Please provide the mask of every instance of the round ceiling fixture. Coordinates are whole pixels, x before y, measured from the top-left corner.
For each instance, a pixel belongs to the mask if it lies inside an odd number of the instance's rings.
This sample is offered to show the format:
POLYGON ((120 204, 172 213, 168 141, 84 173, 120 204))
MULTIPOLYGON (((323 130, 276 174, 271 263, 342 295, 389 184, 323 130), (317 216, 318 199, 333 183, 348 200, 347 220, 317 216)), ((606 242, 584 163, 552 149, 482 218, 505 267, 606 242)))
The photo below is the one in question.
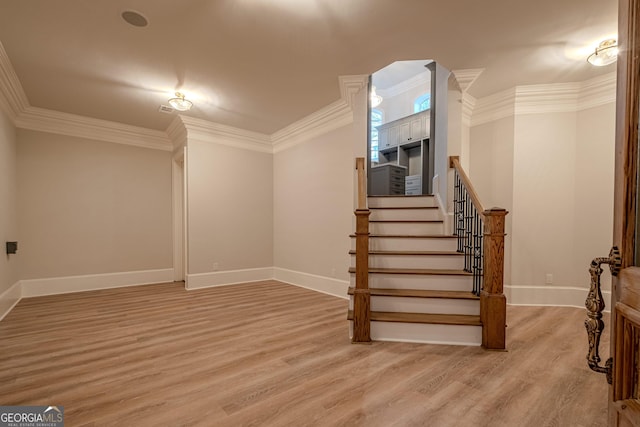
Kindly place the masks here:
POLYGON ((130 10, 122 12, 121 17, 128 23, 133 26, 140 27, 146 27, 148 24, 148 20, 141 14, 137 12, 130 10))
POLYGON ((608 65, 613 63, 617 60, 618 50, 617 41, 614 39, 608 39, 603 41, 595 48, 595 52, 590 55, 587 59, 588 62, 595 66, 603 66, 608 65))
POLYGON ((193 103, 187 99, 186 99, 184 94, 180 92, 175 92, 176 97, 168 100, 169 104, 176 110, 181 111, 186 111, 190 110, 193 105, 193 103))

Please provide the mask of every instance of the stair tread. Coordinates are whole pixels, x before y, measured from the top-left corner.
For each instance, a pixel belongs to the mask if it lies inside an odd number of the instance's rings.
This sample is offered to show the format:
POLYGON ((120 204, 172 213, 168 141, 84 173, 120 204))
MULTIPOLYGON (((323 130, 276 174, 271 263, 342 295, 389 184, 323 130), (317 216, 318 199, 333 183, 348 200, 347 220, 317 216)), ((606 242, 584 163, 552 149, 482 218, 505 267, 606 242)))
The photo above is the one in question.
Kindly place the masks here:
POLYGON ((410 198, 427 197, 432 198, 435 196, 431 194, 423 194, 421 195, 386 195, 370 196, 366 197, 369 199, 382 198, 410 198))
MULTIPOLYGON (((369 288, 370 295, 375 296, 407 297, 420 298, 460 299, 473 300, 479 300, 479 297, 468 291, 431 290, 411 289, 393 289, 369 288)), ((355 289, 353 286, 348 289, 348 294, 352 295, 355 289)))
MULTIPOLYGON (((459 252, 455 251, 403 251, 381 250, 370 250, 368 255, 426 255, 445 255, 460 256, 464 256, 464 253, 459 252)), ((349 252, 350 255, 355 255, 356 251, 351 249, 349 252)))
MULTIPOLYGON (((368 238, 438 238, 453 239, 457 239, 457 236, 451 235, 430 234, 424 235, 414 235, 392 234, 370 234, 368 238)), ((357 236, 354 234, 350 234, 349 237, 354 238, 357 236)))
MULTIPOLYGON (((429 313, 381 312, 372 311, 370 314, 371 321, 401 322, 408 323, 437 324, 462 325, 473 326, 481 326, 480 316, 474 315, 433 314, 429 313)), ((348 310, 348 320, 353 320, 353 310, 348 310)))
POLYGON ((445 221, 441 220, 424 220, 402 219, 382 219, 380 220, 371 220, 368 222, 373 223, 442 223, 445 221))
MULTIPOLYGON (((425 275, 449 275, 472 276, 473 274, 469 272, 463 270, 447 269, 420 269, 398 268, 369 268, 368 272, 371 274, 402 274, 425 275)), ((355 267, 349 268, 349 273, 355 273, 355 267)))
POLYGON ((419 209, 430 210, 435 210, 440 209, 436 206, 414 206, 416 207, 408 206, 395 206, 393 207, 370 207, 367 209, 374 210, 381 210, 385 209, 396 210, 419 209))

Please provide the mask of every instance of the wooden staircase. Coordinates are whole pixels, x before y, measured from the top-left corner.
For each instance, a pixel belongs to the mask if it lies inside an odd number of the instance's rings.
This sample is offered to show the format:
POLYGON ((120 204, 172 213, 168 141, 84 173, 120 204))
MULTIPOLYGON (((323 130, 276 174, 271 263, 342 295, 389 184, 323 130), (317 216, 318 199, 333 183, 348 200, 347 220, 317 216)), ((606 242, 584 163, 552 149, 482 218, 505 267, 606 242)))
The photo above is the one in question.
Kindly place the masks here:
POLYGON ((503 292, 504 278, 504 243, 506 210, 499 208, 484 209, 457 156, 450 156, 448 165, 453 171, 453 236, 445 230, 444 217, 433 196, 383 196, 366 198, 365 158, 356 158, 357 184, 356 231, 352 236, 351 261, 350 305, 348 315, 352 343, 363 343, 380 340, 469 345, 482 345, 485 349, 502 350, 506 349, 506 298, 503 292))
MULTIPOLYGON (((480 345, 482 340, 482 328, 480 320, 480 298, 472 293, 473 284, 471 273, 464 271, 464 255, 456 250, 457 240, 455 236, 446 234, 444 229, 443 214, 435 204, 434 196, 382 196, 368 198, 368 206, 371 213, 370 220, 368 280, 370 299, 371 340, 375 340, 470 345, 480 345)), ((355 235, 352 235, 351 266, 351 285, 349 295, 353 296, 355 289, 355 235)), ((353 297, 347 319, 353 320, 353 297)))

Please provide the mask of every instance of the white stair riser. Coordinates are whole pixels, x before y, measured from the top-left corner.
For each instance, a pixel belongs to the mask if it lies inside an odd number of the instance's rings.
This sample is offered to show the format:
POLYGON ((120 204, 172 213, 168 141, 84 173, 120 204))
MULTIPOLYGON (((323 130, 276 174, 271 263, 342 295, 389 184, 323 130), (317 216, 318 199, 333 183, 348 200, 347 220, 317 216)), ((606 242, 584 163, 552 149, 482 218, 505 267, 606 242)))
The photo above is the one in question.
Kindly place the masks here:
POLYGON ((416 223, 410 222, 406 223, 390 222, 391 223, 383 222, 381 223, 371 222, 369 226, 369 230, 371 234, 403 235, 427 235, 431 234, 440 235, 444 234, 444 227, 442 222, 424 223, 416 223))
MULTIPOLYGON (((370 237, 369 242, 369 246, 370 250, 378 250, 382 251, 386 250, 405 251, 455 251, 457 248, 457 240, 449 238, 376 238, 370 237)), ((351 241, 351 249, 355 250, 356 239, 352 236, 351 241)))
MULTIPOLYGON (((392 341, 458 345, 464 345, 477 346, 481 345, 482 339, 482 326, 450 325, 427 324, 392 322, 385 322, 371 321, 371 339, 379 341, 392 341)), ((353 322, 350 320, 350 336, 352 336, 353 326, 353 322)))
POLYGON ((434 196, 425 196, 423 197, 368 197, 368 207, 428 207, 437 206, 434 196))
MULTIPOLYGON (((456 255, 369 255, 369 268, 394 268, 417 269, 449 269, 462 270, 464 267, 464 257, 456 255)), ((355 255, 351 255, 351 267, 355 267, 355 255)))
MULTIPOLYGON (((444 314, 475 315, 480 315, 480 305, 479 300, 471 300, 436 298, 426 298, 379 296, 371 295, 371 311, 387 312, 402 313, 421 313, 444 314)), ((353 310, 353 297, 351 297, 349 307, 353 310)))
MULTIPOLYGON (((473 289, 473 280, 471 276, 446 275, 420 275, 398 274, 386 274, 369 274, 368 282, 369 288, 388 289, 406 289, 439 290, 466 291, 471 292, 473 289)), ((355 288, 355 274, 350 274, 350 286, 355 288)))
POLYGON ((372 209, 371 211, 370 220, 441 220, 442 217, 438 209, 372 209))

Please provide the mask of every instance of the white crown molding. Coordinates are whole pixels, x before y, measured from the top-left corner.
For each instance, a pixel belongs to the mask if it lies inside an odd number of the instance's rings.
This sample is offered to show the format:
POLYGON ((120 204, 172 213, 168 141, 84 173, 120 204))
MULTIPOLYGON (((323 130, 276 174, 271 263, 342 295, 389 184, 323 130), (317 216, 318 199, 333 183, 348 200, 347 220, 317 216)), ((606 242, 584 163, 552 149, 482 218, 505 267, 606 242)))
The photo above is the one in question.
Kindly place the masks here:
POLYGON ((510 116, 529 114, 538 114, 576 112, 615 102, 616 92, 616 74, 615 72, 580 82, 518 86, 477 100, 471 118, 471 125, 476 126, 510 116))
POLYGON ((463 92, 461 101, 462 103, 462 123, 466 126, 470 127, 471 125, 472 116, 475 106, 477 102, 476 98, 466 92, 463 92))
POLYGON ((339 80, 341 99, 295 122, 276 132, 271 135, 271 139, 273 146, 273 152, 277 153, 284 150, 305 142, 313 138, 329 132, 349 124, 353 122, 353 113, 355 96, 368 86, 368 75, 348 75, 346 76, 339 76, 339 80))
POLYGON ((471 126, 475 126, 494 121, 507 117, 515 115, 515 87, 483 98, 477 99, 471 116, 471 126))
POLYGON ((466 93, 479 76, 484 70, 484 68, 478 68, 476 69, 464 69, 452 70, 452 74, 453 73, 458 83, 463 94, 466 93))
POLYGON ((577 102, 579 111, 615 102, 616 98, 616 85, 617 79, 616 72, 613 72, 585 81, 581 83, 581 90, 577 102))
POLYGON ((0 106, 15 124, 16 118, 27 108, 29 104, 26 96, 9 58, 1 42, 0 43, 0 92, 3 96, 0 96, 0 106))
POLYGON ((354 96, 367 86, 368 82, 368 75, 347 75, 343 76, 339 76, 339 82, 341 97, 349 106, 353 110, 354 96))
POLYGON ((182 116, 178 115, 172 120, 169 126, 165 131, 173 145, 173 150, 174 152, 187 145, 188 137, 187 130, 182 119, 182 116))
POLYGON ((353 116, 352 109, 345 101, 341 99, 290 125, 272 134, 271 139, 273 146, 273 152, 276 153, 305 142, 313 138, 324 134, 349 124, 353 122, 353 116))
POLYGON ((173 151, 173 146, 164 132, 99 119, 29 106, 16 120, 15 125, 20 128, 110 142, 115 143, 168 151, 173 151))
POLYGON ((243 149, 268 153, 272 153, 272 148, 271 141, 268 135, 256 132, 249 131, 196 118, 184 116, 179 116, 186 129, 188 140, 196 140, 230 146, 243 149))
POLYGON ((385 89, 377 89, 377 93, 384 98, 397 96, 400 94, 419 87, 422 86, 427 86, 430 90, 430 72, 425 69, 425 71, 395 85, 385 89))

